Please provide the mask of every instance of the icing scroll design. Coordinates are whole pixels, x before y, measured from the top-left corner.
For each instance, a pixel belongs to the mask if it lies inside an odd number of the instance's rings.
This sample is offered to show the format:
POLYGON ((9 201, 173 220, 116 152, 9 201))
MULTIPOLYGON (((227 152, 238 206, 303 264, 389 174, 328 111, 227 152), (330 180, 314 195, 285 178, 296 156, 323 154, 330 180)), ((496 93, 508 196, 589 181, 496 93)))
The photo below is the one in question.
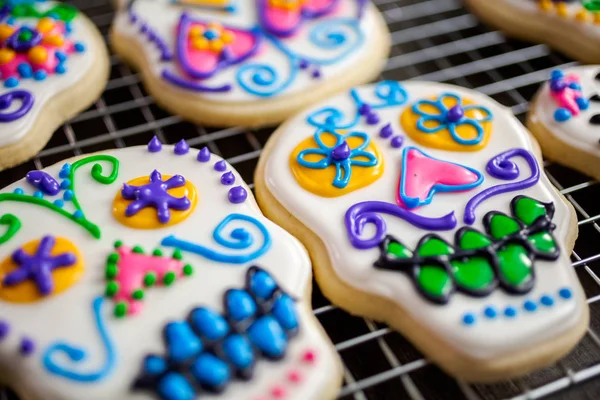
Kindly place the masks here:
POLYGON ((345 215, 345 224, 348 237, 352 245, 358 249, 369 249, 377 246, 385 239, 387 228, 384 218, 380 214, 385 214, 399 218, 407 222, 416 227, 426 230, 440 231, 451 230, 456 227, 457 221, 453 212, 438 218, 433 218, 421 216, 413 213, 395 204, 378 201, 367 201, 355 204, 348 209, 345 215), (366 224, 372 223, 375 228, 375 234, 370 238, 365 239, 361 238, 363 232, 366 224))
MULTIPOLYGON (((41 196, 31 195, 24 194, 23 189, 17 189, 12 193, 4 193, 0 194, 0 202, 20 202, 43 207, 60 215, 79 225, 91 234, 95 239, 100 239, 101 233, 99 226, 87 219, 76 196, 75 177, 76 171, 83 166, 91 163, 95 163, 91 170, 91 176, 96 182, 106 185, 113 183, 118 178, 119 162, 115 157, 106 155, 97 155, 87 157, 77 161, 71 165, 65 163, 59 175, 64 179, 61 188, 65 189, 65 199, 70 199, 76 212, 71 213, 63 209, 62 206, 57 205, 57 201, 52 202, 41 196), (108 162, 111 166, 111 173, 105 176, 102 165, 97 161, 108 162)), ((10 225, 15 226, 14 222, 10 225)))
POLYGON ((106 358, 103 366, 96 371, 92 372, 78 372, 73 367, 62 366, 55 359, 55 353, 62 353, 75 363, 83 362, 87 355, 84 349, 75 347, 65 342, 56 342, 46 349, 43 358, 44 367, 51 373, 73 381, 87 383, 99 381, 107 377, 115 366, 117 358, 116 350, 108 332, 105 322, 101 314, 103 301, 102 296, 95 298, 92 304, 95 322, 106 353, 106 358))
POLYGON ((14 235, 20 230, 21 226, 21 222, 18 217, 12 214, 5 214, 0 217, 0 225, 3 225, 7 226, 5 233, 0 237, 0 245, 5 243, 11 240, 14 235))
POLYGON ((278 38, 268 33, 264 33, 266 39, 286 57, 289 65, 289 72, 287 77, 281 77, 273 66, 266 63, 251 63, 241 66, 236 73, 236 79, 238 83, 246 92, 259 97, 267 97, 279 94, 288 88, 296 79, 301 68, 307 63, 319 67, 335 64, 363 45, 365 38, 358 20, 345 18, 338 18, 320 22, 311 28, 308 34, 309 41, 318 50, 331 52, 332 56, 324 57, 315 57, 295 52, 287 46, 278 38))
POLYGON ((215 249, 199 244, 180 239, 173 235, 167 236, 162 240, 161 245, 167 247, 174 247, 187 252, 193 253, 213 261, 232 264, 243 264, 256 259, 266 253, 271 247, 271 237, 266 227, 259 220, 247 215, 234 213, 229 215, 219 223, 213 232, 213 238, 216 243, 226 249, 239 252, 236 254, 227 253, 219 249, 215 249), (253 250, 250 250, 256 242, 253 234, 243 227, 238 227, 229 231, 229 224, 235 221, 243 221, 250 224, 261 232, 262 240, 260 246, 253 250), (228 237, 223 236, 226 229, 229 233, 228 237))
POLYGON ((31 92, 24 90, 14 90, 0 95, 0 111, 8 109, 15 100, 21 101, 19 108, 10 112, 0 112, 0 123, 8 123, 19 119, 25 116, 31 109, 34 103, 34 97, 31 92))
POLYGON ((465 209, 463 221, 467 224, 471 225, 476 221, 475 209, 486 200, 497 195, 514 191, 519 191, 530 187, 536 184, 540 177, 540 171, 536 160, 532 153, 522 148, 513 148, 499 154, 494 157, 487 163, 486 170, 490 175, 498 179, 507 180, 516 180, 520 175, 520 171, 518 165, 510 158, 519 157, 523 157, 530 169, 531 173, 529 177, 517 182, 502 184, 490 187, 478 193, 468 201, 465 209))

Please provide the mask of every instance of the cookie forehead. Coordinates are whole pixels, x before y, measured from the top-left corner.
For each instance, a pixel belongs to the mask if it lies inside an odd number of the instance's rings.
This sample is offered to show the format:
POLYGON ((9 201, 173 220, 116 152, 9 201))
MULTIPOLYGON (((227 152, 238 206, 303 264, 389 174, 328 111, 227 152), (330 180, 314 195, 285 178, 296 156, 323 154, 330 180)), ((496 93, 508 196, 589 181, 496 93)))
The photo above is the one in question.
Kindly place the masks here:
MULTIPOLYGON (((559 196, 542 172, 538 183, 528 189, 498 195, 483 202, 476 210, 476 220, 472 227, 483 232, 483 216, 489 211, 496 210, 510 215, 510 200, 520 193, 544 202, 552 202, 556 209, 553 220, 557 227, 554 233, 558 243, 562 244, 560 258, 555 262, 535 260, 536 284, 530 293, 517 297, 498 290, 483 298, 470 297, 458 292, 453 294, 448 305, 440 306, 427 301, 417 291, 405 274, 375 269, 372 264, 380 257, 378 247, 360 250, 350 244, 344 221, 347 210, 356 203, 374 200, 395 203, 402 155, 402 150, 393 146, 391 136, 381 134, 380 128, 389 123, 394 135, 403 135, 403 147, 415 146, 433 157, 460 164, 481 172, 485 180, 477 189, 461 193, 436 193, 430 204, 412 211, 424 216, 438 218, 453 211, 458 222, 457 228, 464 226, 463 214, 467 201, 477 193, 489 187, 504 183, 485 172, 488 161, 500 153, 515 148, 524 149, 533 154, 537 152, 527 132, 507 109, 480 93, 459 87, 421 82, 408 82, 403 85, 409 98, 404 104, 375 110, 381 122, 369 125, 363 117, 351 130, 366 132, 382 151, 385 164, 384 175, 369 185, 346 195, 333 198, 320 197, 301 188, 290 171, 290 155, 301 141, 315 133, 315 127, 307 123, 308 116, 323 108, 334 107, 343 112, 345 121, 352 121, 357 109, 353 97, 346 92, 306 111, 284 124, 265 164, 264 177, 268 190, 282 205, 325 243, 332 266, 338 277, 355 289, 388 299, 400 305, 429 330, 437 332, 462 353, 477 359, 489 359, 534 345, 573 328, 581 318, 581 310, 585 302, 564 248, 573 220, 568 204, 559 196), (401 113, 417 101, 439 96, 444 93, 455 93, 489 109, 493 116, 493 131, 485 150, 460 152, 420 146, 403 130, 400 120, 401 113), (531 313, 523 312, 524 300, 531 299, 538 303, 542 295, 555 294, 563 285, 576 292, 575 301, 562 301, 549 311, 542 309, 531 313), (492 306, 501 314, 509 305, 518 309, 518 317, 513 319, 503 317, 488 321, 482 315, 484 308, 492 306), (462 322, 467 312, 478 317, 478 323, 468 326, 462 322)), ((397 218, 381 214, 387 226, 387 231, 411 249, 415 249, 419 240, 430 231, 417 228, 397 218)), ((364 86, 357 89, 360 99, 377 104, 375 86, 364 86)), ((517 157, 512 159, 520 169, 519 181, 531 175, 531 171, 524 159, 517 157)), ((455 230, 434 232, 452 244, 455 230)), ((372 237, 374 230, 368 223, 363 237, 372 237)))
MULTIPOLYGON (((170 87, 181 90, 194 97, 235 104, 272 97, 283 97, 300 93, 324 84, 330 78, 355 68, 368 49, 368 45, 378 34, 375 6, 359 1, 338 1, 334 12, 312 19, 304 19, 293 35, 278 38, 267 33, 259 34, 259 50, 243 57, 244 61, 218 69, 214 75, 201 80, 185 79, 210 88, 229 88, 226 90, 188 90, 183 86, 169 83, 170 87), (298 67, 304 60, 310 67, 298 67), (363 6, 365 12, 359 13, 363 6)), ((226 12, 208 7, 209 2, 183 5, 167 0, 136 0, 118 14, 114 24, 114 32, 136 40, 142 46, 147 63, 151 63, 153 78, 164 81, 164 70, 182 79, 177 59, 178 34, 177 27, 183 14, 195 21, 205 23, 217 21, 227 29, 239 29, 244 36, 256 34, 259 30, 260 4, 271 4, 260 0, 235 2, 234 12, 226 12), (170 61, 161 60, 161 46, 143 36, 150 31, 162 41, 173 57, 170 61)))
MULTIPOLYGON (((83 255, 85 270, 80 280, 65 291, 37 302, 24 305, 0 300, 0 316, 11 325, 11 333, 0 344, 0 370, 17 391, 31 394, 31 398, 57 399, 104 398, 137 399, 157 398, 148 392, 132 392, 131 387, 141 370, 143 358, 149 353, 164 354, 163 327, 167 322, 184 320, 194 307, 205 306, 217 312, 223 312, 223 295, 226 289, 243 287, 248 266, 257 265, 267 271, 288 294, 297 300, 297 309, 301 326, 298 336, 291 340, 286 359, 277 362, 257 361, 254 378, 250 382, 234 381, 228 385, 223 397, 232 399, 249 394, 259 396, 269 392, 295 368, 307 348, 317 354, 319 367, 337 368, 331 351, 312 322, 305 324, 310 312, 305 305, 310 276, 310 264, 306 252, 294 238, 262 216, 251 195, 243 203, 233 204, 228 200, 228 192, 232 186, 241 186, 250 193, 239 174, 217 156, 211 154, 209 162, 198 162, 196 149, 176 156, 173 146, 163 146, 161 152, 151 153, 145 146, 102 152, 102 156, 113 156, 119 160, 118 177, 112 184, 102 185, 89 177, 93 163, 82 166, 75 175, 74 188, 85 216, 101 228, 101 238, 97 240, 80 226, 47 209, 24 203, 2 202, 2 214, 15 214, 23 225, 13 238, 0 246, 0 259, 4 259, 25 243, 49 235, 60 236, 71 241, 83 255), (213 230, 223 219, 234 213, 252 217, 269 232, 271 244, 269 249, 257 258, 238 264, 218 262, 184 251, 183 260, 194 267, 192 276, 179 278, 172 286, 155 286, 146 290, 141 311, 121 319, 112 317, 113 301, 106 297, 101 311, 114 344, 117 360, 115 366, 104 379, 85 384, 48 373, 42 362, 45 350, 53 343, 64 342, 86 349, 89 353, 81 372, 99 370, 105 362, 106 354, 95 327, 92 301, 105 292, 105 264, 114 242, 119 239, 127 246, 139 245, 148 253, 158 246, 168 255, 173 249, 160 246, 161 239, 171 234, 183 239, 228 253, 236 253, 236 249, 222 249, 213 239, 213 230), (123 183, 148 175, 156 168, 165 176, 180 174, 198 191, 198 203, 190 217, 171 227, 146 230, 133 229, 119 223, 112 215, 113 199, 121 191, 123 183), (15 351, 23 334, 34 339, 36 352, 27 358, 15 351), (236 181, 231 187, 221 183, 221 175, 231 171, 236 181)), ((299 399, 312 397, 324 391, 331 382, 324 374, 315 373, 317 368, 300 370, 304 381, 289 394, 299 399)), ((226 227, 222 236, 228 237, 234 228, 244 228, 254 239, 252 250, 260 247, 264 239, 256 225, 233 220, 233 226, 226 227)), ((18 188, 24 189, 26 194, 32 194, 36 189, 22 179, 4 189, 0 193, 9 193, 18 188)), ((62 162, 43 170, 54 177, 58 177, 63 166, 62 162)), ((106 177, 112 172, 110 163, 99 161, 106 177)), ((73 166, 76 159, 68 160, 73 166)))

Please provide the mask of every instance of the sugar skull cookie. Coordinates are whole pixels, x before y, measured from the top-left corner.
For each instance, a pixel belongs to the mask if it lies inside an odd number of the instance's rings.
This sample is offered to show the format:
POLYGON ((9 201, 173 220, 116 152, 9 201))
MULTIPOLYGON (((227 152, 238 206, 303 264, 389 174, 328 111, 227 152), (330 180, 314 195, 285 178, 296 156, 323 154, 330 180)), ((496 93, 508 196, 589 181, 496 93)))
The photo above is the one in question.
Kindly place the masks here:
POLYGON ((540 158, 538 147, 511 112, 486 96, 465 88, 433 83, 388 81, 353 89, 306 110, 284 123, 272 136, 260 160, 255 179, 259 203, 266 215, 299 238, 310 251, 318 284, 326 296, 349 312, 384 321, 407 337, 425 356, 456 377, 469 381, 493 381, 523 374, 556 361, 573 347, 585 331, 588 323, 587 301, 568 259, 577 233, 576 217, 571 206, 550 184, 538 162, 540 158))
POLYGON ((600 66, 579 66, 561 70, 552 71, 547 82, 543 85, 532 102, 527 120, 527 125, 530 130, 538 139, 545 156, 589 175, 600 180, 600 136, 597 131, 600 124, 600 66))
POLYGON ((16 165, 32 157, 43 148, 56 128, 64 122, 86 108, 99 97, 107 81, 109 68, 108 56, 101 36, 92 23, 73 6, 50 1, 20 0, 4 1, 0 13, 0 170, 16 165))
POLYGON ((29 400, 133 399, 192 400, 202 398, 242 399, 283 398, 302 400, 333 397, 342 379, 337 355, 310 310, 310 258, 299 242, 261 214, 248 187, 232 167, 207 149, 193 150, 183 141, 174 146, 163 145, 155 138, 149 145, 82 156, 42 170, 29 172, 25 178, 0 191, 0 384, 11 385, 18 394, 29 400))
POLYGON ((231 126, 238 125, 253 126, 279 123, 302 108, 337 91, 365 82, 376 77, 385 63, 390 45, 388 29, 377 9, 367 0, 132 0, 118 12, 111 33, 112 46, 121 57, 141 71, 144 84, 161 106, 194 122, 209 125, 231 126))
POLYGON ((600 63, 600 1, 596 0, 497 0, 493 1, 483 0, 464 0, 467 7, 485 22, 516 38, 549 45, 573 58, 586 63, 600 63))

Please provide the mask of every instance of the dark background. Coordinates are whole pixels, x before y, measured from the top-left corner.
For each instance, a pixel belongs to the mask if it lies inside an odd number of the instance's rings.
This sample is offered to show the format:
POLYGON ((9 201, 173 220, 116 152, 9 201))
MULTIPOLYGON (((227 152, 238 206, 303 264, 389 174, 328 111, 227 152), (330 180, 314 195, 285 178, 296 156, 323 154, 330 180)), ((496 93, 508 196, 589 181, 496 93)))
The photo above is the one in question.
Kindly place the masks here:
MULTIPOLYGON (((571 258, 587 295, 591 311, 591 325, 587 335, 573 352, 556 365, 519 379, 492 385, 467 385, 456 381, 432 365, 399 334, 378 323, 350 316, 329 303, 314 285, 313 304, 314 311, 330 336, 344 362, 345 380, 339 398, 360 400, 371 399, 458 399, 479 400, 514 399, 600 399, 600 302, 600 228, 597 222, 600 217, 600 186, 588 177, 554 163, 546 162, 543 166, 551 180, 573 204, 578 212, 580 234, 571 258)), ((533 45, 506 38, 482 25, 464 9, 459 0, 373 0, 383 13, 392 33, 393 48, 382 78, 397 80, 417 79, 451 83, 479 90, 508 107, 523 121, 528 108, 528 102, 553 68, 574 65, 573 61, 551 51, 545 45, 533 45)), ((0 172, 0 188, 22 177, 30 170, 50 165, 72 156, 114 148, 146 144, 156 134, 163 143, 175 143, 184 138, 192 146, 198 148, 207 145, 211 151, 225 157, 252 186, 254 168, 272 129, 250 130, 239 127, 221 130, 192 125, 162 110, 145 91, 138 75, 113 55, 111 59, 111 79, 101 99, 92 107, 59 129, 43 151, 33 160, 11 170, 0 172)), ((90 17, 106 37, 113 17, 113 8, 108 0, 82 0, 72 2, 90 17)), ((16 400, 11 392, 0 389, 0 400, 16 400)))

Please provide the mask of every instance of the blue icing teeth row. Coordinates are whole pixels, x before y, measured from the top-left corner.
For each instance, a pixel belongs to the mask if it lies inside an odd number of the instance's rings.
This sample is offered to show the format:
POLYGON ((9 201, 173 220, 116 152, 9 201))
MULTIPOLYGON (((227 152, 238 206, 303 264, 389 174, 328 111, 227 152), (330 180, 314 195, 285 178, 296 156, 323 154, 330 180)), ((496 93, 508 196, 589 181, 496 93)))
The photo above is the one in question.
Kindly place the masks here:
POLYGON ((250 267, 247 272, 245 289, 229 289, 224 295, 225 316, 205 307, 193 309, 185 321, 176 321, 168 323, 164 328, 164 338, 167 351, 165 357, 152 354, 145 357, 142 374, 135 383, 135 388, 152 390, 164 400, 194 400, 199 390, 222 391, 235 376, 245 379, 250 379, 254 365, 259 355, 274 360, 281 359, 285 354, 290 339, 297 333, 299 326, 294 300, 281 289, 269 273, 257 267, 250 267))

